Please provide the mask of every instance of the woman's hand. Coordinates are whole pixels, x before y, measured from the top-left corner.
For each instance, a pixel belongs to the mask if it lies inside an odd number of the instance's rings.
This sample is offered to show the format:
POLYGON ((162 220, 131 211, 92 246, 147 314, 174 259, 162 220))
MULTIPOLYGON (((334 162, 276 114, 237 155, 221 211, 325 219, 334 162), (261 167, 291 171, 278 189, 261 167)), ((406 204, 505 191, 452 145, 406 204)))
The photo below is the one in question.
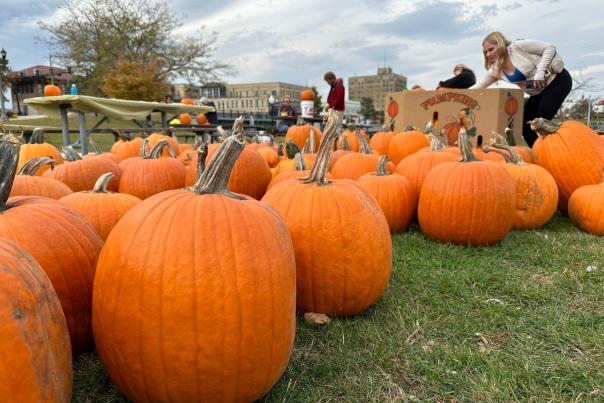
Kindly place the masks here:
POLYGON ((540 89, 545 87, 545 80, 534 80, 533 83, 534 88, 536 89, 540 89))

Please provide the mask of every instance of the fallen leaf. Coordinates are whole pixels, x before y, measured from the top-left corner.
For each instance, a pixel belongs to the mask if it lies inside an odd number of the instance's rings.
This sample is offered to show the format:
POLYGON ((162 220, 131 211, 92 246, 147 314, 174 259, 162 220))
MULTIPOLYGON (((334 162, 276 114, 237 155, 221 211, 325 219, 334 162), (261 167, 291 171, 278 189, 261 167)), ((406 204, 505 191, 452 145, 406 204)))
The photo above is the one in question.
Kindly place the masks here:
POLYGON ((331 320, 328 316, 323 314, 309 312, 304 314, 304 319, 307 324, 316 325, 323 325, 328 324, 332 321, 331 320))

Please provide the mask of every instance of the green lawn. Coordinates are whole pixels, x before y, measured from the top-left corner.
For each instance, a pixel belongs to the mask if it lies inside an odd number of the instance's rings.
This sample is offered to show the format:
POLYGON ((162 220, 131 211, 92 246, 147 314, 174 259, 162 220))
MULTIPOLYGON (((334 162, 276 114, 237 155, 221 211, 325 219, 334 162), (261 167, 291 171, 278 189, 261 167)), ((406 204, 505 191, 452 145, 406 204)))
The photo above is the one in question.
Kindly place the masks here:
MULTIPOLYGON (((603 239, 580 232, 566 218, 558 215, 545 227, 537 231, 512 232, 499 244, 489 247, 474 248, 436 243, 426 238, 415 225, 408 233, 393 236, 394 268, 389 286, 381 300, 364 314, 351 318, 335 319, 328 325, 321 327, 306 325, 299 316, 294 352, 288 368, 280 381, 263 400, 267 402, 374 402, 397 401, 463 402, 486 401, 569 401, 604 401, 604 268, 603 239)), ((108 402, 125 401, 112 386, 93 352, 79 356, 75 364, 74 402, 108 402)))

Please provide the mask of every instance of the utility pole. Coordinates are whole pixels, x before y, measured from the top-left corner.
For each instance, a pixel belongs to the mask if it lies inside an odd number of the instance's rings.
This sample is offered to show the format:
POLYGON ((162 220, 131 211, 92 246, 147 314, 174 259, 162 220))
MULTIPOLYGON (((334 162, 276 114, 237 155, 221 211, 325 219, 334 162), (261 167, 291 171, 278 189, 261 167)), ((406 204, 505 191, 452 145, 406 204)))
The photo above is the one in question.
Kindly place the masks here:
POLYGON ((7 69, 8 64, 7 53, 5 49, 0 50, 0 122, 4 122, 8 120, 8 116, 7 116, 5 108, 4 93, 4 76, 7 69))

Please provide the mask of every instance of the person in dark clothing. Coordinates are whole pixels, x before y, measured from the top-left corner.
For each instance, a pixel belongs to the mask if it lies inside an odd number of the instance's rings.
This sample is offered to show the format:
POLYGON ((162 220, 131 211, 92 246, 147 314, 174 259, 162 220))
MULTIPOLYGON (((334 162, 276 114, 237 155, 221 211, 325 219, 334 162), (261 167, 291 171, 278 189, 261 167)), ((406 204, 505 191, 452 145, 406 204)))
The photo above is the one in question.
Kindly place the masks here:
MULTIPOLYGON (((218 122, 216 108, 214 102, 205 97, 201 97, 200 101, 203 106, 213 107, 215 111, 204 113, 208 120, 208 123, 212 125, 218 125, 218 122)), ((219 142, 219 133, 216 131, 210 133, 211 139, 211 143, 219 142)))
POLYGON ((327 98, 327 107, 335 109, 337 111, 343 112, 345 108, 345 89, 343 83, 343 79, 337 78, 333 72, 328 72, 324 74, 324 79, 331 87, 330 91, 327 98))
POLYGON ((280 107, 279 112, 279 116, 294 116, 294 110, 292 106, 290 97, 286 96, 280 107))
POLYGON ((453 71, 454 75, 453 77, 444 81, 440 81, 436 89, 443 87, 444 88, 456 88, 463 89, 468 88, 475 84, 476 80, 474 72, 464 64, 459 64, 454 67, 453 71))

